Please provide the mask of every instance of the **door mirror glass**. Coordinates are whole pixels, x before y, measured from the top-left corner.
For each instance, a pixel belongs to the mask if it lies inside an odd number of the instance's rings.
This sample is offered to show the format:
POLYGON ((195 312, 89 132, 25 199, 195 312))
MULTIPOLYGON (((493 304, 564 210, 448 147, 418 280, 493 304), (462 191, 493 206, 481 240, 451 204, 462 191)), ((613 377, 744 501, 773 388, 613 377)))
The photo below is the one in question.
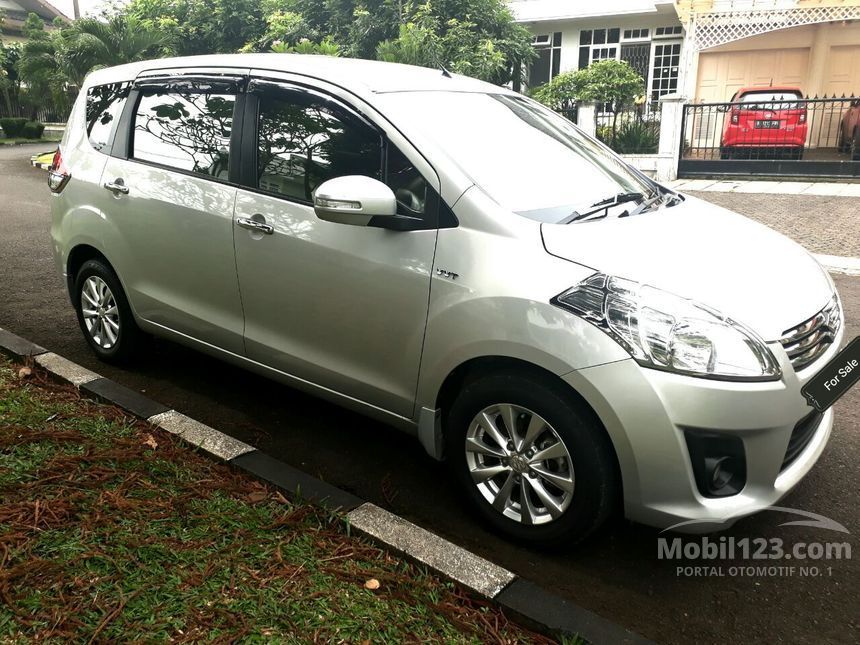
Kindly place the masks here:
POLYGON ((359 175, 350 175, 330 179, 320 184, 314 193, 313 200, 315 213, 321 220, 344 224, 366 226, 373 217, 388 217, 396 215, 397 203, 393 191, 385 184, 375 179, 359 175))

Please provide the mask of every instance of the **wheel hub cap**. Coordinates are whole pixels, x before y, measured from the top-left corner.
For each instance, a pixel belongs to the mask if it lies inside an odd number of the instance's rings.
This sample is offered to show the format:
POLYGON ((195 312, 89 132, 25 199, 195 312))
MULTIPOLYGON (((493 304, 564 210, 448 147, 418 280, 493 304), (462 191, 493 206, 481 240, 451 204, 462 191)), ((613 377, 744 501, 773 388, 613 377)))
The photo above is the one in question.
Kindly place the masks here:
POLYGON ((118 341, 120 330, 120 318, 115 298, 106 282, 97 276, 90 276, 84 283, 80 293, 81 309, 86 329, 93 342, 103 349, 111 349, 118 341))
POLYGON ((467 466, 473 481, 484 499, 496 510, 512 520, 529 525, 545 524, 559 518, 571 504, 575 485, 573 463, 569 452, 558 433, 541 417, 528 409, 511 404, 497 404, 486 408, 476 415, 467 431, 465 447, 467 466))

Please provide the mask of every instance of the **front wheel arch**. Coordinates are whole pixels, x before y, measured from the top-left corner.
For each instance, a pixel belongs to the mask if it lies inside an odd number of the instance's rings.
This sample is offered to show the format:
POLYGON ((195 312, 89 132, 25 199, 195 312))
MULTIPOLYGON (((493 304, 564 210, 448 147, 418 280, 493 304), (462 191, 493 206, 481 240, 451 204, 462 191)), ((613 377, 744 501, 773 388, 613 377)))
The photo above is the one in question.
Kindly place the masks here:
POLYGON ((503 372, 514 372, 528 377, 559 392, 562 396, 572 399, 580 410, 591 418, 604 434, 613 456, 616 479, 623 489, 622 474, 615 445, 602 420, 583 396, 557 375, 539 366, 520 359, 503 356, 484 356, 471 359, 462 363, 449 373, 439 390, 436 400, 436 409, 441 411, 441 428, 444 444, 448 427, 447 418, 454 400, 466 384, 481 377, 503 372))

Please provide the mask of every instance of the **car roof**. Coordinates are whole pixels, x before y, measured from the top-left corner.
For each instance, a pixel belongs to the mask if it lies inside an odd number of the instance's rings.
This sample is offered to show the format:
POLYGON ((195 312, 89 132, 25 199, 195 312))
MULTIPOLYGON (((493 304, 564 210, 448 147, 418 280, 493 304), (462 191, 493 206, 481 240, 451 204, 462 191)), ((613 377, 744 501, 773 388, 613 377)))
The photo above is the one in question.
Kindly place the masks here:
POLYGON ((142 74, 185 68, 224 68, 244 71, 250 69, 293 73, 321 79, 359 93, 376 93, 410 91, 448 91, 509 93, 510 90, 468 77, 449 73, 443 70, 377 61, 326 56, 272 53, 224 54, 157 59, 118 66, 94 71, 87 79, 85 86, 132 80, 142 74))
POLYGON ((737 91, 736 95, 740 95, 755 92, 794 92, 802 94, 801 88, 794 86, 752 86, 750 87, 743 87, 737 91))

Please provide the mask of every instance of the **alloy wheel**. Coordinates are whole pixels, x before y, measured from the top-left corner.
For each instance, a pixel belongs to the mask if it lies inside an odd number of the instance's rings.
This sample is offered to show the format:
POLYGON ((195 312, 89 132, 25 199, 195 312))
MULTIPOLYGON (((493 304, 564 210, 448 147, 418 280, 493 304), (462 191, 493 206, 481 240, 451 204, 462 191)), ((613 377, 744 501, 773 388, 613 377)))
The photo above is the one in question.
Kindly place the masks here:
POLYGON ((570 507, 575 487, 575 475, 570 453, 556 430, 538 414, 523 407, 511 404, 495 404, 484 409, 475 416, 467 431, 465 444, 466 460, 471 478, 485 500, 494 508, 508 518, 525 525, 546 524, 560 517, 570 507))
POLYGON ((87 278, 81 289, 81 310, 86 328, 93 342, 102 349, 109 350, 115 346, 118 340, 120 332, 120 318, 116 300, 107 283, 101 277, 93 275, 87 278))

